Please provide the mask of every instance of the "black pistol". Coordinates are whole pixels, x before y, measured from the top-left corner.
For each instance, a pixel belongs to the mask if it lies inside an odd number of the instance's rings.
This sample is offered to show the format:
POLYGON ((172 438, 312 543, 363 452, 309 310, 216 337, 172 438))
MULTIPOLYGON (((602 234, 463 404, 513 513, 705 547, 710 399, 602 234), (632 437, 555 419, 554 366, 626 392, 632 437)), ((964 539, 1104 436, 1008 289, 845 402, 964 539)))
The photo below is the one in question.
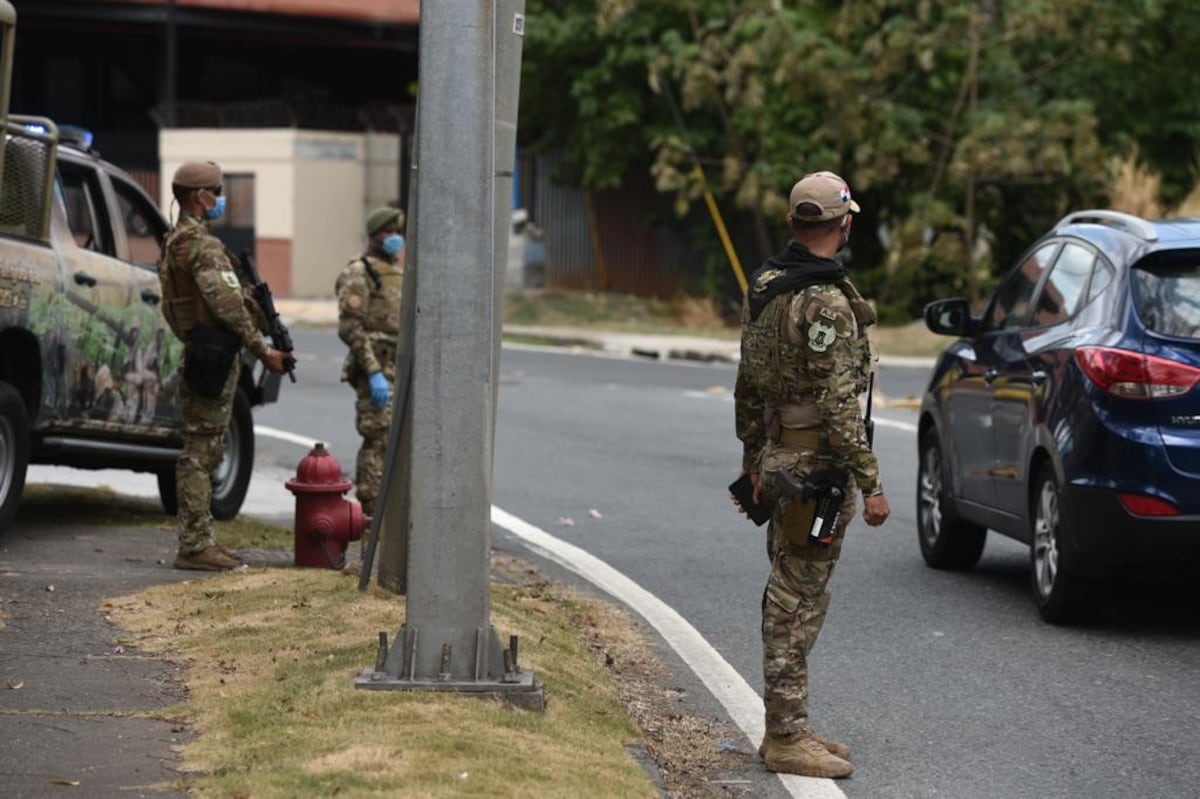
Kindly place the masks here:
POLYGON ((848 479, 847 470, 834 468, 814 472, 801 482, 797 477, 788 470, 782 470, 777 475, 784 493, 802 502, 815 501, 816 505, 812 525, 809 532, 809 539, 812 544, 823 547, 831 544, 841 517, 848 479))
POLYGON ((240 257, 243 273, 250 286, 255 301, 263 313, 268 323, 268 334, 274 348, 285 353, 284 365, 291 382, 296 383, 294 370, 296 361, 292 354, 294 347, 289 331, 276 310, 269 285, 262 281, 257 271, 253 254, 248 250, 243 250, 240 257))

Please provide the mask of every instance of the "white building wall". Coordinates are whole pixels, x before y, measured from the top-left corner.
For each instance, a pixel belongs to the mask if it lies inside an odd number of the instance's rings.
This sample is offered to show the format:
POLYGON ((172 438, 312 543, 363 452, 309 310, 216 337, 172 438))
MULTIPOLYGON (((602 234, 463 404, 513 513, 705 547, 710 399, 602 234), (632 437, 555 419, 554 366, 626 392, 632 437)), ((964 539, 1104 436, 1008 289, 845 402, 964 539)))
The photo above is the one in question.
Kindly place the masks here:
POLYGON ((170 178, 181 164, 190 160, 213 160, 226 172, 255 175, 255 236, 260 242, 283 243, 290 262, 282 267, 288 269, 287 296, 299 298, 330 298, 335 277, 345 263, 365 249, 364 220, 371 208, 396 202, 399 194, 399 136, 386 133, 343 133, 287 129, 165 129, 160 132, 161 207, 168 209, 172 200, 170 178))

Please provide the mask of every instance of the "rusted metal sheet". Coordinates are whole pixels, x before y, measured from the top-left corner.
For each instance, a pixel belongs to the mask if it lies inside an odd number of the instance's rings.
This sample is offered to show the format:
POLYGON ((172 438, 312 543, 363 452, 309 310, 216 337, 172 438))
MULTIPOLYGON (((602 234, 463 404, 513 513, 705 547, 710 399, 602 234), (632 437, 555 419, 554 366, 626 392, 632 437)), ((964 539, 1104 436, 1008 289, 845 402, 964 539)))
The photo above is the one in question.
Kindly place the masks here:
POLYGON ((552 179, 561 161, 555 156, 541 156, 522 160, 522 185, 526 187, 524 200, 532 219, 542 230, 545 255, 545 285, 549 288, 617 291, 645 296, 671 297, 688 288, 689 277, 701 273, 683 228, 662 222, 672 218, 668 199, 658 194, 647 176, 631 176, 620 189, 586 192, 576 187, 558 185, 552 179))

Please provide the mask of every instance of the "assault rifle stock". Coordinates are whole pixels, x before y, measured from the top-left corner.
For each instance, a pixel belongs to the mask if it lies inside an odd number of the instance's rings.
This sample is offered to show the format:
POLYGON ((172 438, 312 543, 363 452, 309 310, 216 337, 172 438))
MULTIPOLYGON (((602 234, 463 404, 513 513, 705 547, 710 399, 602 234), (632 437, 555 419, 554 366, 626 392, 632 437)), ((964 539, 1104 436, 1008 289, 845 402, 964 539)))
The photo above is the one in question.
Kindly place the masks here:
POLYGON ((269 285, 262 281, 257 271, 253 255, 247 250, 243 250, 240 257, 240 268, 251 289, 255 301, 263 313, 268 323, 268 335, 274 348, 285 353, 285 367, 291 382, 296 383, 294 369, 296 361, 291 355, 294 347, 289 331, 276 310, 269 285))

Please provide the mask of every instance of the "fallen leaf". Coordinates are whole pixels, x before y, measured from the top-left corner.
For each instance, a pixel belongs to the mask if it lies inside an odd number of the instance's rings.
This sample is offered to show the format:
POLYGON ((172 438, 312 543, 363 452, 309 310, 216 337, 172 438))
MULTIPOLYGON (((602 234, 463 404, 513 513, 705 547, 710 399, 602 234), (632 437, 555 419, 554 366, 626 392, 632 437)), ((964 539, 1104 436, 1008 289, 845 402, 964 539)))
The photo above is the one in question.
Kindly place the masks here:
POLYGON ((80 785, 80 781, 76 780, 71 780, 64 778, 55 778, 52 782, 57 785, 70 786, 76 786, 80 785))
POLYGON ((47 586, 45 590, 49 592, 53 592, 56 590, 54 585, 52 584, 51 584, 47 586))
POLYGON ((17 690, 21 689, 24 685, 23 681, 14 682, 8 681, 7 684, 10 690, 17 690))
POLYGON ((559 524, 562 526, 573 526, 576 524, 572 518, 563 516, 559 518, 559 524))
POLYGON ((590 516, 595 519, 599 519, 603 518, 602 513, 598 510, 593 508, 588 511, 590 516))

